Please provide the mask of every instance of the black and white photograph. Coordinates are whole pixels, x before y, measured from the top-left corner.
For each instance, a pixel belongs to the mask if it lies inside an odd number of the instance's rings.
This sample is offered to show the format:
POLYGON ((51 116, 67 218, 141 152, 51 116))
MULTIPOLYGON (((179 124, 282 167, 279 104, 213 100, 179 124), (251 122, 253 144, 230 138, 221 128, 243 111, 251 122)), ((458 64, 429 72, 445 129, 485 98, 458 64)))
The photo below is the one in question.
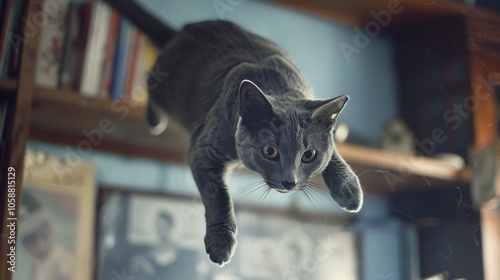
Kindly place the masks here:
POLYGON ((269 210, 258 216, 252 211, 236 211, 237 218, 240 223, 239 236, 239 248, 244 253, 235 253, 233 261, 221 268, 214 267, 200 247, 205 231, 202 225, 204 214, 200 210, 201 202, 194 198, 163 194, 151 195, 143 192, 131 191, 124 192, 114 189, 105 189, 101 194, 101 204, 99 212, 99 251, 100 257, 98 279, 110 279, 123 273, 142 279, 160 280, 169 277, 177 279, 208 279, 212 280, 233 279, 249 280, 258 279, 319 279, 358 279, 358 239, 356 233, 348 232, 337 226, 329 226, 318 223, 305 223, 290 216, 287 217, 269 210))
POLYGON ((55 167, 69 169, 70 165, 62 159, 37 151, 28 150, 25 159, 25 179, 23 189, 23 199, 20 206, 19 229, 17 235, 17 258, 19 269, 14 275, 14 280, 90 280, 92 263, 90 259, 92 257, 94 244, 91 238, 94 226, 94 214, 95 203, 94 199, 95 189, 94 169, 90 163, 82 161, 64 173, 59 173, 55 167))

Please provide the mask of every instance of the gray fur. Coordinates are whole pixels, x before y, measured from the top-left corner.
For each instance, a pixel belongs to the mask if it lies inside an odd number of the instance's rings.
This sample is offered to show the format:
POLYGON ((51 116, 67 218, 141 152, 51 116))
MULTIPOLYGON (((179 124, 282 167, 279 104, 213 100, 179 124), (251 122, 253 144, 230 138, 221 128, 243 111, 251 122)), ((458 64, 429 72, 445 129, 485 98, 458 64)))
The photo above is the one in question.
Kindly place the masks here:
POLYGON ((186 26, 170 40, 161 52, 154 71, 168 72, 168 77, 157 83, 150 78, 149 85, 156 84, 150 90, 150 106, 148 116, 153 115, 150 125, 158 125, 160 117, 153 117, 159 108, 170 117, 182 123, 191 132, 191 146, 189 156, 189 163, 205 207, 206 227, 205 246, 211 260, 221 265, 229 261, 236 247, 236 226, 234 212, 226 179, 232 163, 241 162, 248 168, 262 175, 269 186, 281 192, 289 192, 305 187, 310 176, 322 173, 333 199, 347 211, 358 212, 364 199, 357 177, 338 154, 334 145, 332 131, 336 118, 348 100, 347 96, 321 101, 311 100, 311 90, 297 68, 283 51, 273 43, 246 31, 231 23, 223 21, 209 21, 186 26), (277 147, 280 156, 272 161, 264 157, 261 150, 267 145, 277 147), (315 149, 317 153, 316 159, 309 163, 301 162, 301 156, 308 149, 315 149), (296 182, 295 186, 284 186, 283 182, 296 182))

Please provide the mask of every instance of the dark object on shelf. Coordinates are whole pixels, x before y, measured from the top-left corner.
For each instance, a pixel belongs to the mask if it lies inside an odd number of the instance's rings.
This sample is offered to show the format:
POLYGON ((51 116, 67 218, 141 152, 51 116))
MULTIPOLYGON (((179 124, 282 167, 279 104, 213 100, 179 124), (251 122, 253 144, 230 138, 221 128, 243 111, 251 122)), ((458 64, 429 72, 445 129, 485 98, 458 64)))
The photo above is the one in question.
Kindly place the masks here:
POLYGON ((382 144, 382 149, 388 151, 406 155, 412 155, 415 153, 414 144, 414 138, 413 133, 409 130, 404 122, 400 119, 395 119, 390 121, 386 127, 383 135, 382 144))

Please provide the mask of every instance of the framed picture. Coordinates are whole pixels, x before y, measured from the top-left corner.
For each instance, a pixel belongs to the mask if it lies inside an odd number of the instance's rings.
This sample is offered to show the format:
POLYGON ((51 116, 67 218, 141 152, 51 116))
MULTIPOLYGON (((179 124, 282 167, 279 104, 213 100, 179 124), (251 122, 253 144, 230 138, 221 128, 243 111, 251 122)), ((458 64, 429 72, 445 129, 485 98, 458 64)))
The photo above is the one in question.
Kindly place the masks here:
POLYGON ((38 152, 26 151, 23 196, 20 208, 19 227, 17 237, 18 270, 13 274, 14 280, 89 280, 93 278, 94 262, 94 228, 96 188, 95 172, 93 167, 90 163, 78 160, 70 162, 38 152))
POLYGON ((203 205, 199 199, 165 194, 151 194, 111 189, 103 189, 100 194, 99 221, 98 229, 99 241, 99 261, 96 279, 139 279, 143 280, 162 279, 199 279, 228 280, 281 279, 285 280, 310 279, 318 280, 329 279, 359 280, 358 239, 356 233, 346 231, 343 225, 330 223, 327 216, 323 216, 320 223, 310 223, 305 215, 300 220, 294 215, 277 210, 262 209, 257 212, 252 207, 235 205, 238 227, 238 246, 230 263, 222 267, 210 262, 204 248, 205 223, 203 205))

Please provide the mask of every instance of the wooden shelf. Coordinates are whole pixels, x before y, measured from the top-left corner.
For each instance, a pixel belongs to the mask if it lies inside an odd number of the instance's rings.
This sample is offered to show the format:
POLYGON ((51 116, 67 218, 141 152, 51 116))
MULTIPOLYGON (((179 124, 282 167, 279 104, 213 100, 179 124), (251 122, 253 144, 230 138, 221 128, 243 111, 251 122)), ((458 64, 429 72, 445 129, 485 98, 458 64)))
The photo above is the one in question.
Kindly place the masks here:
POLYGON ((132 107, 122 102, 103 99, 96 99, 84 97, 74 91, 64 90, 52 90, 36 87, 34 93, 29 137, 33 139, 69 145, 78 153, 84 154, 88 149, 106 151, 128 155, 146 157, 168 161, 185 162, 185 156, 189 146, 189 137, 186 131, 178 124, 170 122, 166 132, 160 136, 150 135, 144 116, 144 109, 132 107), (110 127, 114 128, 111 133, 106 133, 106 129, 101 129, 100 125, 103 120, 111 122, 110 127))
POLYGON ((419 156, 406 156, 393 153, 355 145, 346 144, 336 145, 339 152, 351 166, 359 177, 362 184, 372 193, 388 193, 398 191, 402 191, 420 189, 426 189, 467 184, 470 180, 470 170, 467 168, 459 169, 445 162, 431 158, 419 156))
MULTIPOLYGON (((160 136, 150 136, 144 117, 144 109, 131 107, 125 103, 103 99, 96 99, 84 97, 73 91, 35 88, 31 118, 30 138, 33 139, 52 142, 70 146, 73 152, 84 155, 88 149, 104 151, 133 156, 137 156, 180 163, 186 163, 186 154, 189 147, 189 134, 179 125, 170 121, 167 131, 160 136), (115 129, 109 134, 100 129, 100 122, 107 118, 115 129)), ((423 157, 408 157, 355 145, 345 144, 337 144, 340 153, 360 177, 366 191, 372 193, 385 193, 420 188, 429 188, 447 186, 468 182, 470 176, 467 169, 463 170, 457 169, 441 161, 423 157)), ((318 177, 313 180, 322 184, 322 179, 318 177)))
POLYGON ((0 78, 0 90, 4 90, 13 91, 17 90, 18 85, 18 81, 16 79, 6 78, 0 78))
MULTIPOLYGON (((366 23, 374 19, 370 12, 377 12, 388 9, 388 4, 393 1, 381 0, 363 0, 351 1, 317 0, 305 1, 297 0, 267 0, 267 1, 292 8, 304 12, 329 20, 350 26, 357 26, 363 29, 366 23)), ((397 14, 392 14, 391 19, 388 25, 381 28, 381 32, 391 34, 403 31, 409 26, 421 26, 423 17, 427 23, 436 19, 440 19, 447 17, 461 16, 468 13, 479 14, 483 16, 488 16, 495 13, 486 9, 480 7, 467 5, 456 1, 444 0, 422 0, 410 1, 400 0, 401 12, 397 14)))

